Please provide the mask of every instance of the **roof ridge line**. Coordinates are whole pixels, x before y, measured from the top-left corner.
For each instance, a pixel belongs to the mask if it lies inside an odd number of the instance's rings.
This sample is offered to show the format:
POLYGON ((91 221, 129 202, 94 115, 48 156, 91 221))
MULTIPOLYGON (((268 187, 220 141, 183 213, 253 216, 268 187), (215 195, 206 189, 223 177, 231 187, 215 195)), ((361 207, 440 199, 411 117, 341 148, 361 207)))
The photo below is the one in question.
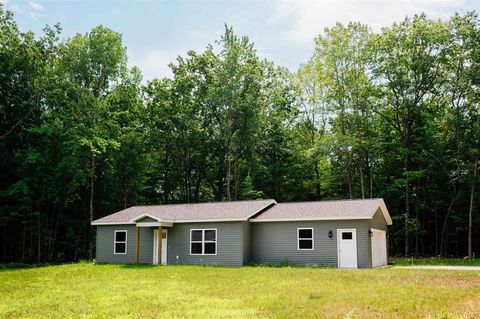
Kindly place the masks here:
POLYGON ((285 202, 277 202, 277 204, 290 204, 309 203, 313 203, 332 202, 339 202, 358 201, 364 201, 379 200, 383 200, 383 198, 367 198, 363 199, 342 199, 322 200, 311 200, 305 201, 285 202))
POLYGON ((277 202, 273 199, 257 199, 253 200, 245 200, 225 201, 204 202, 186 203, 177 203, 161 204, 141 205, 134 205, 127 208, 126 209, 134 207, 143 207, 164 206, 185 205, 211 204, 225 204, 229 203, 250 202, 271 201, 277 202))

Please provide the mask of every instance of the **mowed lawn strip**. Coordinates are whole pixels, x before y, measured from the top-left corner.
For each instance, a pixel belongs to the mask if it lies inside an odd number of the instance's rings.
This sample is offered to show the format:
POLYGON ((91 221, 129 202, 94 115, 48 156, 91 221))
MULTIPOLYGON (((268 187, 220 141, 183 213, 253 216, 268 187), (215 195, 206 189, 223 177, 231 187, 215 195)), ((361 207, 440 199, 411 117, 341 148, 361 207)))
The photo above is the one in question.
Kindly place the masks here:
POLYGON ((433 317, 445 311, 452 317, 480 318, 480 271, 433 271, 402 269, 339 270, 335 269, 305 268, 248 267, 236 268, 189 266, 153 266, 97 265, 82 263, 39 268, 0 270, 0 317, 7 318, 131 318, 342 318, 349 313, 355 318, 426 318, 433 317))

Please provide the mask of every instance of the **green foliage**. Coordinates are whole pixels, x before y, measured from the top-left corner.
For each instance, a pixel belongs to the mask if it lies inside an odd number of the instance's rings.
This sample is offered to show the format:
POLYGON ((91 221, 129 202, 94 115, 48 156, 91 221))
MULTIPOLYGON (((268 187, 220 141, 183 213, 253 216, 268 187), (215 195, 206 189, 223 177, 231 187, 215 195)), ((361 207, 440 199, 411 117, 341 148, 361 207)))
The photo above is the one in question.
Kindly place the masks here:
POLYGON ((242 194, 241 195, 242 199, 257 199, 262 198, 265 194, 261 191, 254 190, 252 178, 248 175, 244 180, 242 184, 242 191, 241 189, 242 194))

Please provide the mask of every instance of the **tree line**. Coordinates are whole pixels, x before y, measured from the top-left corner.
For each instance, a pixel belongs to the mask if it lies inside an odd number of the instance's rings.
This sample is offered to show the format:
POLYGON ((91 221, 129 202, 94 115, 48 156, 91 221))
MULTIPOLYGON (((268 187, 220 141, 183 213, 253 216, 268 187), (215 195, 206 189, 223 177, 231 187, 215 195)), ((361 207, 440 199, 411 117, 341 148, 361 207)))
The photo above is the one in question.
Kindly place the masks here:
POLYGON ((476 12, 452 16, 448 21, 430 20, 423 14, 408 18, 376 32, 361 23, 336 24, 317 36, 312 57, 293 72, 260 58, 252 42, 246 36, 238 36, 226 25, 223 36, 200 52, 190 51, 170 63, 173 76, 143 83, 140 69, 127 65, 127 53, 120 34, 102 26, 63 40, 60 26, 46 27, 41 35, 20 31, 12 14, 0 7, 0 262, 59 262, 93 258, 95 232, 89 224, 92 220, 133 205, 237 200, 271 198, 282 201, 370 198, 384 197, 394 221, 389 238, 391 255, 472 255, 479 246, 478 235, 480 228, 478 175, 480 148, 480 25, 476 12))

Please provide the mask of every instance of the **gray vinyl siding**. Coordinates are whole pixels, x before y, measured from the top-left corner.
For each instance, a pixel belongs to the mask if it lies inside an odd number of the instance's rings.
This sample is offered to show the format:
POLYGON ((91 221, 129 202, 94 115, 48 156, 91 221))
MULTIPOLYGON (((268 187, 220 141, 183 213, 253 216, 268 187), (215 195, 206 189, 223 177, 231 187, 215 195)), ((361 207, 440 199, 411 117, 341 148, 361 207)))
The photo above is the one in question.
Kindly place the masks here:
POLYGON ((387 231, 387 225, 384 217, 382 213, 379 208, 370 221, 370 228, 373 228, 377 229, 387 231))
POLYGON ((251 223, 249 222, 243 222, 243 247, 244 252, 243 257, 243 263, 246 264, 250 262, 251 258, 251 223))
POLYGON ((172 227, 168 229, 168 237, 167 264, 199 264, 212 265, 235 266, 241 266, 248 261, 244 260, 245 256, 245 243, 249 241, 244 238, 248 228, 245 222, 214 222, 210 223, 177 223, 172 227), (211 229, 213 228, 217 229, 217 255, 190 255, 190 229, 211 229))
MULTIPOLYGON (((369 222, 369 229, 373 229, 372 228, 386 231, 387 235, 388 233, 388 226, 384 217, 379 208, 371 220, 369 222)), ((370 266, 372 263, 372 255, 371 238, 370 235, 368 238, 369 260, 370 266)), ((388 258, 388 251, 389 247, 388 242, 388 235, 387 238, 387 260, 388 258)))
MULTIPOLYGON (((135 257, 136 225, 105 225, 103 226, 97 226, 96 251, 96 261, 99 263, 135 263, 135 257), (127 230, 127 254, 114 254, 114 230, 127 230)), ((140 233, 139 252, 139 263, 152 263, 153 259, 153 228, 147 228, 139 228, 140 233)))
POLYGON ((348 228, 352 228, 356 229, 357 244, 357 259, 359 268, 366 268, 370 267, 369 233, 369 220, 346 220, 344 221, 305 221, 283 222, 259 222, 251 223, 251 249, 252 261, 258 263, 265 263, 276 264, 286 261, 301 265, 309 264, 326 265, 333 265, 337 266, 337 229, 348 228), (297 228, 314 228, 314 250, 297 250, 297 228), (333 236, 329 239, 328 234, 331 229, 333 236))

